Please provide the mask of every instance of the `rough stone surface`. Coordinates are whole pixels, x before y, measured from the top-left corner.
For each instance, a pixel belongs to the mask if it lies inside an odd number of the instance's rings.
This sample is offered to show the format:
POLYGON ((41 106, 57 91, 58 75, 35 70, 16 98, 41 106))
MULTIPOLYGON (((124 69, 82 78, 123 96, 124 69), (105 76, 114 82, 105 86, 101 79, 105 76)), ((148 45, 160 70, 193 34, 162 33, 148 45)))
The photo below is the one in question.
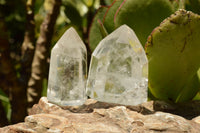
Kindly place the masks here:
POLYGON ((200 116, 196 117, 193 119, 191 120, 195 121, 195 122, 200 124, 200 116))
POLYGON ((76 106, 60 107, 54 104, 48 102, 47 97, 42 97, 38 104, 34 105, 31 110, 29 116, 25 117, 25 122, 0 128, 0 132, 5 133, 33 133, 37 132, 42 133, 46 132, 51 133, 142 133, 146 132, 155 133, 159 132, 170 133, 198 133, 200 130, 199 117, 195 117, 200 113, 196 109, 196 116, 192 115, 195 111, 192 111, 195 107, 199 109, 196 105, 200 105, 200 102, 193 102, 189 104, 179 105, 173 105, 158 101, 152 101, 136 106, 123 106, 118 104, 114 104, 99 102, 91 99, 87 100, 85 104, 81 106, 76 106), (163 110, 172 112, 178 114, 182 114, 178 111, 182 110, 176 108, 181 108, 186 112, 191 112, 187 113, 186 117, 190 116, 191 120, 185 119, 184 117, 177 115, 159 111, 159 110, 163 110), (194 104, 194 107, 189 108, 186 106, 194 104))

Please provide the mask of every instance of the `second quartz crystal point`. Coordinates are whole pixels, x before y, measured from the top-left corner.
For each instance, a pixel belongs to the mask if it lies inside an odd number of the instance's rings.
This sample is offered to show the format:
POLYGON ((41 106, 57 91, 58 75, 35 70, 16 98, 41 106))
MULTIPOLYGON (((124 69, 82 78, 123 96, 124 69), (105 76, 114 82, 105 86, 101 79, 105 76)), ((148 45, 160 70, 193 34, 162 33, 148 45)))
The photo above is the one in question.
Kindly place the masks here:
POLYGON ((128 105, 136 105, 147 101, 148 72, 148 63, 146 55, 142 46, 132 29, 125 25, 124 24, 105 38, 100 42, 95 50, 92 55, 90 67, 87 84, 87 93, 90 97, 100 101, 106 102, 123 104, 128 105))
POLYGON ((58 41, 51 51, 51 55, 50 66, 49 75, 48 86, 47 97, 49 101, 57 104, 62 106, 71 105, 80 105, 84 103, 85 99, 85 86, 86 82, 87 64, 87 55, 86 48, 84 44, 77 33, 73 28, 69 28, 64 34, 58 41))

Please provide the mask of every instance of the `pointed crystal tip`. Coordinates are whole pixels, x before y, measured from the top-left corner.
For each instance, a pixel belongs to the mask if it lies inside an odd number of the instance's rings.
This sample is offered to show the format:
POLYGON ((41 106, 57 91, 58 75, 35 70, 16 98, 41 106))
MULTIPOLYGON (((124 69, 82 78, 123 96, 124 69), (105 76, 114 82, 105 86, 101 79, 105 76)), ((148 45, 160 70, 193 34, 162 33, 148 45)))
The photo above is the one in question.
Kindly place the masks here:
POLYGON ((56 44, 57 46, 57 44, 62 47, 83 47, 81 48, 86 49, 85 45, 76 31, 73 27, 70 27, 61 37, 56 44))

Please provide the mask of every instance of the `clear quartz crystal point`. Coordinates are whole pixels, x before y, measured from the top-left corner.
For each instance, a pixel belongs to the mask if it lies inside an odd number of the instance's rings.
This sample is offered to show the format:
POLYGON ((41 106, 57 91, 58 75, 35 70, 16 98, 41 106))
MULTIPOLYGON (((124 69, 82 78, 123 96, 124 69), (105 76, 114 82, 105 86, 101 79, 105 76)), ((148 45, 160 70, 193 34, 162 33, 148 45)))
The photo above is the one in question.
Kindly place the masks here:
POLYGON ((148 72, 148 61, 144 50, 133 30, 126 25, 123 25, 117 29, 101 41, 96 48, 92 54, 91 62, 89 72, 86 89, 89 96, 99 101, 129 105, 136 105, 147 101, 148 72))
POLYGON ((49 73, 48 86, 47 97, 49 101, 59 105, 61 106, 72 105, 81 105, 84 103, 85 99, 86 74, 87 72, 87 53, 86 48, 84 44, 77 33, 73 28, 69 28, 58 41, 51 51, 50 68, 49 73))

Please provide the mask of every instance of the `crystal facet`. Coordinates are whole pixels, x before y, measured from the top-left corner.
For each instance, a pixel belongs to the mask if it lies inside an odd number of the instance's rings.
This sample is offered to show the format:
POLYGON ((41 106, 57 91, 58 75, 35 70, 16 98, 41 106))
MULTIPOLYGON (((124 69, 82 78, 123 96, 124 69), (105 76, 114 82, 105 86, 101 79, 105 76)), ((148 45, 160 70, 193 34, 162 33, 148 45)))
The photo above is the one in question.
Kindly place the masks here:
POLYGON ((127 26, 123 25, 117 29, 101 41, 96 48, 92 55, 89 73, 87 83, 87 95, 99 101, 115 103, 123 104, 128 105, 136 105, 147 101, 148 72, 148 61, 146 55, 142 46, 135 34, 134 31, 127 26))
POLYGON ((87 64, 87 53, 86 48, 84 44, 77 33, 73 28, 69 28, 64 34, 58 41, 51 51, 50 69, 49 72, 48 86, 47 97, 49 101, 57 104, 62 106, 71 105, 80 105, 84 103, 85 99, 85 86, 86 82, 87 64))

